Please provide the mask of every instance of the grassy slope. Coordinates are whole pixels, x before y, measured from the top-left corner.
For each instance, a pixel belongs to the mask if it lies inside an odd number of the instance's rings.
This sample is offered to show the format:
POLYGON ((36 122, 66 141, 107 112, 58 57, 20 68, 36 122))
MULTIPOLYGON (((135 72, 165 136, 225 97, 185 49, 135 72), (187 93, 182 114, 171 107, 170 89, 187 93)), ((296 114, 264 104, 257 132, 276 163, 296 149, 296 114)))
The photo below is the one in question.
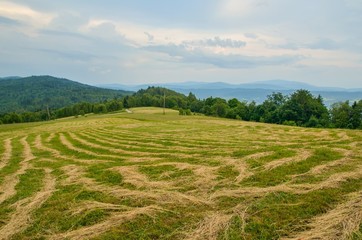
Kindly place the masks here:
POLYGON ((89 116, 84 118, 59 120, 51 122, 0 126, 0 190, 0 234, 13 239, 53 238, 57 239, 77 237, 102 239, 250 239, 309 238, 313 237, 359 239, 361 235, 362 205, 362 131, 309 129, 236 121, 198 116, 179 116, 176 111, 168 110, 166 115, 162 115, 162 109, 152 108, 138 108, 131 114, 125 113, 89 116))

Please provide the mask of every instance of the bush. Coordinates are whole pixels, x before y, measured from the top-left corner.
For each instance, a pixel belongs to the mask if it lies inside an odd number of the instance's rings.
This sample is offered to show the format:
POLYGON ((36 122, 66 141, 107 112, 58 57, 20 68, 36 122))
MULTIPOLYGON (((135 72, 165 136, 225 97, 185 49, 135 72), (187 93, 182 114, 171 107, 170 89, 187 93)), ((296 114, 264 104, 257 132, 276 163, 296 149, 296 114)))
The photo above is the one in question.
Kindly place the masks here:
POLYGON ((292 126, 297 126, 296 122, 294 121, 285 121, 281 124, 285 125, 292 126))

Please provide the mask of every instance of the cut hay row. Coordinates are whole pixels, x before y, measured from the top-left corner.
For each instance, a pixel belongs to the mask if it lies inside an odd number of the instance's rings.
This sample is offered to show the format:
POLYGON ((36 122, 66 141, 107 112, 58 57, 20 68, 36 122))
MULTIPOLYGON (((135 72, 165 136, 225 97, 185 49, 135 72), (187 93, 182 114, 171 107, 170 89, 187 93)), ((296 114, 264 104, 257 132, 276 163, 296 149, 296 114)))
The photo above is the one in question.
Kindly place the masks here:
POLYGON ((0 136, 0 204, 0 239, 44 238, 49 239, 141 239, 276 239, 280 238, 307 239, 348 239, 358 235, 361 230, 361 210, 362 170, 361 157, 362 135, 361 131, 308 129, 246 122, 196 116, 178 116, 176 112, 169 111, 166 115, 159 114, 155 108, 151 111, 134 109, 132 114, 116 114, 54 121, 41 126, 21 125, 11 135, 6 133, 6 126, 0 126, 5 131, 0 136))

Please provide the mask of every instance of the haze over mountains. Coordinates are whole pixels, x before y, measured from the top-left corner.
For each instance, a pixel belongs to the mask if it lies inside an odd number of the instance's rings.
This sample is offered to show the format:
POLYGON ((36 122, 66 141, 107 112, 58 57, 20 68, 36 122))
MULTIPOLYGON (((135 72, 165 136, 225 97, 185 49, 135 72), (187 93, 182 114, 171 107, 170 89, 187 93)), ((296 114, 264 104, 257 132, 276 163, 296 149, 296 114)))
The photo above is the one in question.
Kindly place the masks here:
POLYGON ((0 100, 0 113, 12 112, 35 111, 48 107, 53 108, 58 108, 81 102, 98 102, 123 96, 142 89, 146 89, 150 86, 158 86, 167 88, 183 94, 188 95, 191 91, 198 99, 204 99, 210 97, 219 97, 227 99, 236 98, 240 100, 249 102, 254 101, 260 105, 272 92, 279 92, 288 95, 299 89, 306 89, 316 96, 321 94, 327 107, 336 102, 349 100, 351 102, 362 99, 362 89, 349 89, 325 87, 319 87, 297 82, 281 80, 262 81, 253 83, 239 84, 230 84, 222 82, 215 82, 211 83, 199 82, 170 83, 164 84, 123 85, 119 84, 103 84, 96 87, 84 84, 66 79, 49 76, 35 76, 23 78, 15 76, 0 78, 0 94, 2 97, 0 100))
POLYGON ((105 84, 97 85, 100 87, 114 89, 119 89, 131 91, 136 91, 140 89, 145 89, 149 86, 162 86, 187 95, 190 92, 194 93, 198 98, 217 97, 225 98, 227 99, 236 98, 242 101, 254 101, 261 104, 268 96, 274 92, 280 92, 287 95, 299 89, 305 89, 310 91, 315 95, 321 95, 323 98, 326 105, 329 106, 335 102, 344 101, 354 101, 362 99, 362 88, 356 88, 352 89, 331 87, 320 87, 300 82, 283 80, 270 80, 266 81, 261 81, 252 83, 236 84, 231 84, 223 82, 210 82, 212 83, 198 82, 168 83, 156 84, 129 85, 117 84, 105 84))

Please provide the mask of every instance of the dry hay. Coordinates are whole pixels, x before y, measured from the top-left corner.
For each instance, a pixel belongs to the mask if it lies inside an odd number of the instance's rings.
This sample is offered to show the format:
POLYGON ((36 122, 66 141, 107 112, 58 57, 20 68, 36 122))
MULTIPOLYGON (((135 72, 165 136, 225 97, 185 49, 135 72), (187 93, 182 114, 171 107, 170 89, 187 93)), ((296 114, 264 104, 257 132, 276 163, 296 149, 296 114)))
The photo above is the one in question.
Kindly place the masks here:
POLYGON ((121 211, 128 211, 132 209, 131 207, 127 207, 127 206, 101 202, 88 200, 86 201, 82 201, 81 204, 76 207, 77 208, 71 209, 72 216, 73 215, 78 215, 86 212, 92 210, 100 209, 104 210, 121 211))
MULTIPOLYGON (((244 228, 248 219, 247 210, 252 203, 270 193, 281 192, 301 194, 328 188, 336 188, 349 179, 357 179, 362 177, 362 167, 358 166, 352 171, 333 174, 316 183, 295 184, 294 181, 297 176, 323 173, 333 167, 343 166, 351 160, 356 162, 359 145, 355 143, 343 143, 354 140, 343 131, 335 132, 294 128, 235 121, 203 118, 197 124, 204 126, 210 125, 210 131, 202 131, 194 124, 194 119, 185 118, 190 124, 183 129, 167 128, 173 122, 168 120, 155 123, 151 121, 145 123, 137 120, 110 118, 103 119, 58 121, 62 127, 50 127, 40 134, 34 130, 31 134, 36 138, 30 146, 26 136, 20 139, 22 150, 21 160, 18 171, 5 176, 0 188, 4 192, 0 196, 0 203, 16 194, 15 188, 20 175, 33 168, 34 161, 56 165, 63 160, 68 160, 73 163, 60 168, 63 174, 56 179, 52 176, 50 169, 43 168, 46 172, 42 189, 31 196, 16 202, 12 205, 16 211, 9 214, 10 219, 0 230, 1 237, 6 239, 17 233, 21 233, 33 220, 33 212, 40 207, 52 194, 58 186, 80 185, 84 190, 100 192, 120 200, 133 201, 140 205, 121 205, 92 200, 82 200, 73 205, 66 213, 82 216, 93 210, 104 210, 108 215, 95 224, 62 232, 45 230, 38 236, 50 239, 87 239, 98 236, 144 215, 156 219, 158 213, 172 209, 199 208, 198 217, 202 216, 202 220, 192 226, 186 224, 178 229, 172 229, 171 234, 175 233, 188 239, 209 239, 226 238, 234 216, 241 219, 240 235, 245 236, 244 228), (340 159, 313 167, 307 173, 291 176, 291 180, 275 186, 265 187, 255 187, 244 185, 243 180, 261 171, 266 172, 280 166, 305 160, 312 155, 309 141, 312 135, 324 142, 334 143, 332 149, 344 155, 340 159), (269 143, 273 146, 286 146, 298 143, 302 146, 297 151, 296 156, 273 160, 256 169, 249 168, 247 160, 255 160, 272 155, 275 152, 266 150, 238 158, 233 157, 234 152, 243 147, 253 149, 264 148, 269 143), (123 177, 122 184, 117 185, 104 183, 91 176, 86 170, 88 166, 108 162, 110 167, 106 170, 118 172, 123 177), (140 170, 140 166, 160 167, 165 166, 172 166, 181 171, 193 172, 173 178, 167 178, 167 170, 161 174, 161 180, 154 180, 140 170), (221 197, 248 199, 238 205, 228 204, 221 206, 221 197), (219 172, 225 165, 238 172, 231 178, 221 176, 219 172), (151 131, 134 131, 135 126, 145 128, 149 126, 166 127, 159 132, 151 131), (89 159, 79 159, 66 153, 67 149, 89 155, 89 159), (52 145, 58 136, 63 149, 52 145), (50 153, 46 158, 40 155, 44 152, 50 153), (32 152, 32 147, 41 150, 32 152), (191 162, 189 158, 194 158, 196 162, 191 162)), ((297 239, 347 239, 351 233, 357 230, 362 218, 362 202, 361 191, 350 195, 349 200, 326 213, 315 217, 304 227, 310 230, 289 235, 297 239)), ((0 170, 14 157, 13 138, 3 139, 4 151, 0 157, 0 170)), ((158 114, 159 108, 150 110, 139 110, 158 114)))
MULTIPOLYGON (((66 157, 62 156, 60 152, 58 150, 50 148, 46 146, 42 143, 42 140, 40 135, 37 135, 34 142, 34 146, 38 149, 46 152, 50 152, 51 153, 53 157, 58 158, 66 159, 66 157)), ((54 138, 54 135, 53 136, 54 138)))
POLYGON ((226 214, 219 212, 210 212, 198 225, 198 227, 192 232, 188 233, 186 238, 184 239, 191 240, 199 240, 208 239, 210 240, 217 239, 218 235, 221 230, 226 229, 233 215, 231 214, 226 214))
POLYGON ((14 206, 16 210, 11 216, 10 221, 6 223, 7 224, 0 229, 0 235, 3 239, 7 239, 11 236, 15 234, 24 230, 31 222, 31 213, 35 210, 39 208, 51 195, 55 188, 55 178, 51 174, 51 170, 46 169, 46 173, 43 182, 43 188, 32 197, 29 197, 15 203, 14 206))
POLYGON ((0 196, 0 203, 4 202, 7 199, 12 196, 16 194, 15 186, 18 184, 19 180, 19 175, 25 174, 26 170, 30 167, 29 161, 35 158, 36 157, 32 154, 30 146, 26 140, 26 137, 23 137, 20 141, 23 146, 23 151, 22 156, 23 160, 20 164, 20 168, 14 173, 10 175, 6 175, 3 182, 0 186, 2 193, 0 196))
POLYGON ((112 169, 120 172, 124 178, 124 183, 129 183, 137 187, 137 188, 141 188, 156 189, 154 188, 163 189, 168 189, 172 186, 170 182, 166 181, 150 181, 148 177, 145 175, 139 172, 138 167, 139 166, 121 166, 123 167, 118 167, 112 168, 112 169))
POLYGON ((99 183, 92 179, 84 176, 85 174, 84 170, 80 167, 75 165, 70 165, 62 168, 62 169, 68 177, 63 180, 62 184, 68 185, 73 184, 82 184, 84 188, 89 190, 103 192, 107 194, 115 196, 120 198, 129 197, 134 199, 149 200, 156 202, 167 204, 172 203, 184 205, 193 204, 197 205, 200 204, 211 204, 208 200, 198 197, 175 191, 172 189, 167 190, 165 189, 157 189, 153 188, 147 191, 135 190, 137 189, 132 190, 118 186, 111 186, 99 183))
POLYGON ((95 237, 102 234, 106 232, 112 228, 120 225, 125 222, 132 220, 139 216, 144 215, 154 218, 157 213, 164 210, 160 207, 155 205, 137 208, 136 208, 123 212, 112 213, 110 217, 108 217, 105 221, 89 226, 85 227, 75 230, 63 233, 52 235, 48 239, 70 239, 74 240, 81 239, 88 239, 92 237, 95 237))
POLYGON ((295 163, 297 162, 304 161, 309 158, 312 154, 309 150, 303 149, 301 150, 299 150, 296 156, 285 158, 280 159, 273 161, 270 162, 264 165, 264 169, 268 171, 275 168, 285 164, 295 163))
POLYGON ((108 155, 98 154, 92 151, 87 150, 77 147, 76 147, 69 141, 68 140, 63 134, 59 134, 59 137, 62 144, 69 149, 80 153, 84 153, 91 156, 99 157, 103 157, 107 159, 108 158, 114 158, 118 159, 118 157, 114 155, 108 155))
POLYGON ((0 169, 1 169, 6 166, 12 155, 12 150, 11 139, 8 139, 4 140, 4 151, 0 159, 0 169))
POLYGON ((352 233, 358 230, 362 220, 362 192, 361 192, 351 194, 350 199, 344 203, 339 205, 325 214, 318 216, 312 219, 312 222, 307 225, 310 230, 297 234, 291 238, 285 238, 288 239, 293 239, 297 240, 304 239, 339 240, 349 239, 352 233))

